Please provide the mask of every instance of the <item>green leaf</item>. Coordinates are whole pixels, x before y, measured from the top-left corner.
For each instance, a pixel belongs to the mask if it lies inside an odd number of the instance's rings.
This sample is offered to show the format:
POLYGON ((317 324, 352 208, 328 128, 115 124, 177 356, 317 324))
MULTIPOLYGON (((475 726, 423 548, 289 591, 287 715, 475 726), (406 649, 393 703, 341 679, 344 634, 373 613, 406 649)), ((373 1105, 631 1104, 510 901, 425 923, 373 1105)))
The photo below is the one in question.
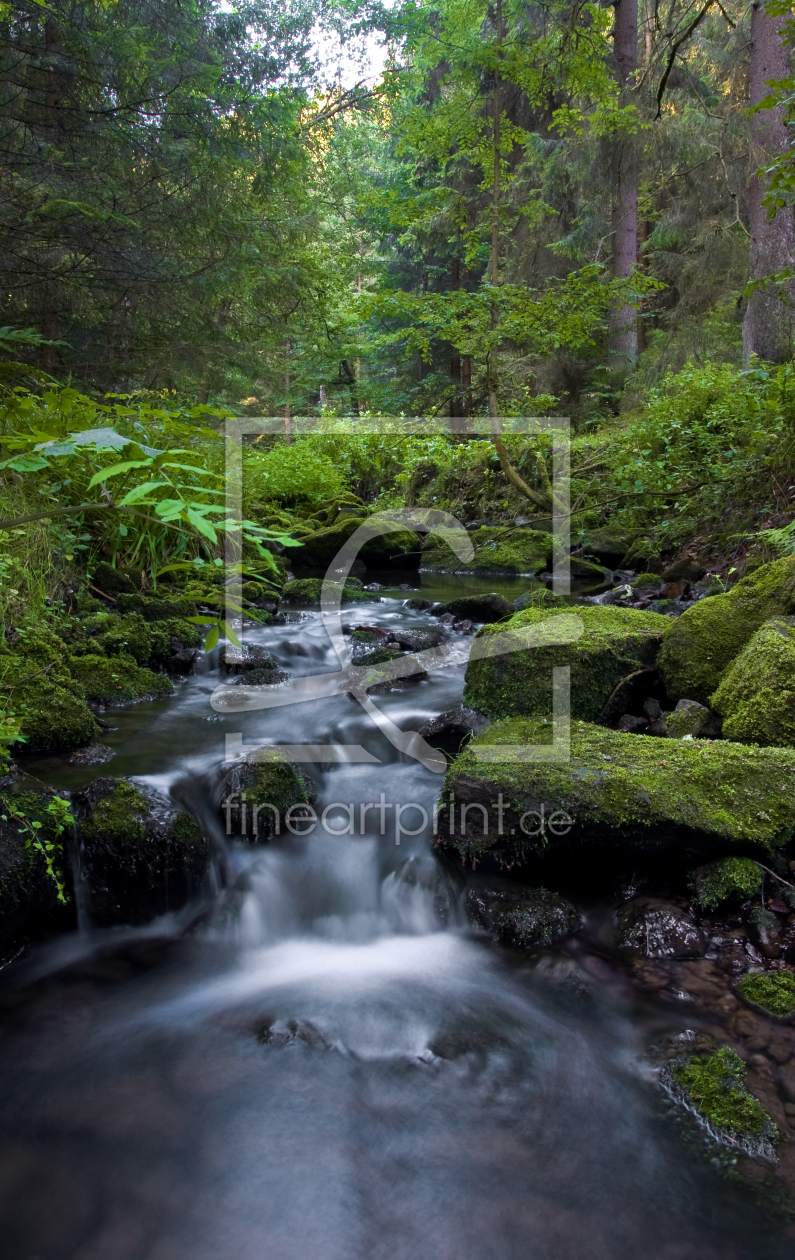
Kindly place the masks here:
POLYGON ((216 625, 211 628, 206 637, 203 651, 208 652, 217 645, 219 638, 219 627, 216 625))
POLYGON ((89 482, 88 489, 92 488, 98 484, 111 478, 122 474, 134 468, 146 467, 152 464, 151 457, 143 460, 133 460, 120 462, 96 473, 89 482))

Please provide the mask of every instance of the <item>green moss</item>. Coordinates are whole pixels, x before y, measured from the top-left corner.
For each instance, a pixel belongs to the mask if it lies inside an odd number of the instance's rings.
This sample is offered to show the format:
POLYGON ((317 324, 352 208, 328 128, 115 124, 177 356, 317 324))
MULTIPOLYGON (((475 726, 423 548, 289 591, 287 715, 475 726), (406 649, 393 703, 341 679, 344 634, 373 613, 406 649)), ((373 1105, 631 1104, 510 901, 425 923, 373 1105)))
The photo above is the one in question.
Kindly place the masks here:
POLYGON ((768 622, 755 633, 746 646, 724 672, 718 687, 710 699, 711 706, 724 717, 723 733, 726 738, 766 745, 795 745, 795 617, 781 617, 768 622))
POLYGON ((742 977, 738 983, 739 991, 747 1000, 780 1018, 795 1014, 795 975, 790 969, 767 973, 748 973, 742 977))
POLYGON ((100 638, 101 648, 109 655, 125 654, 133 657, 140 663, 151 658, 153 646, 153 636, 150 627, 139 614, 133 613, 123 618, 114 618, 114 622, 100 638))
POLYGON ((364 522, 359 518, 346 516, 333 524, 301 538, 301 548, 290 548, 290 561, 296 565, 327 568, 350 537, 364 522))
MULTIPOLYGON (((39 848, 28 844, 31 832, 3 807, 0 813, 0 844, 0 940, 17 930, 26 928, 36 916, 56 910, 58 891, 56 881, 48 874, 46 859, 39 848)), ((17 791, 10 794, 14 807, 22 812, 29 823, 39 823, 38 837, 46 842, 54 842, 61 848, 53 817, 47 813, 47 806, 52 798, 50 793, 42 791, 17 791)), ((63 880, 62 864, 54 853, 56 871, 59 879, 63 880)))
POLYGON ((795 612, 795 557, 787 557, 761 567, 753 574, 743 579, 727 594, 708 597, 699 601, 670 623, 658 663, 671 699, 690 698, 706 704, 719 685, 723 673, 760 627, 773 618, 795 612))
POLYGON ((597 563, 572 555, 569 560, 570 573, 572 578, 579 581, 587 580, 593 583, 604 583, 609 577, 609 571, 597 563))
MULTIPOLYGON (((164 621, 169 619, 189 617, 195 614, 195 609, 191 600, 177 596, 158 595, 122 594, 118 597, 118 610, 123 613, 139 613, 146 622, 164 621)), ((206 584, 208 597, 211 593, 217 598, 218 592, 212 585, 206 584)), ((189 587, 185 587, 186 595, 189 587)))
POLYGON ((754 748, 722 741, 664 741, 648 736, 625 734, 583 722, 572 722, 569 760, 543 761, 526 745, 551 743, 552 724, 538 719, 511 718, 493 723, 471 741, 449 768, 442 797, 439 832, 441 842, 473 857, 488 850, 506 862, 518 861, 527 849, 549 846, 568 852, 572 842, 640 855, 670 852, 683 862, 711 858, 733 847, 742 855, 755 852, 766 862, 765 850, 789 841, 795 830, 795 799, 790 787, 795 766, 795 750, 754 748), (558 809, 568 812, 574 827, 559 838, 550 832, 540 840, 529 840, 520 827, 520 817, 544 804, 547 818, 558 809), (486 809, 486 835, 481 811, 473 810, 465 833, 450 835, 446 818, 450 792, 459 801, 480 801, 486 809), (501 793, 506 809, 502 832, 494 805, 501 793))
POLYGON ((748 899, 756 895, 761 885, 763 873, 761 867, 751 859, 739 857, 728 857, 710 863, 694 872, 693 882, 696 899, 699 905, 706 909, 711 909, 732 898, 748 899))
POLYGON ((707 1057, 693 1056, 687 1063, 675 1065, 672 1069, 673 1078, 685 1093, 696 1111, 718 1129, 755 1137, 769 1134, 774 1127, 770 1118, 759 1102, 745 1087, 744 1080, 746 1068, 741 1058, 728 1046, 707 1057))
POLYGON ((552 669, 556 666, 570 667, 571 709, 573 717, 596 720, 621 678, 653 665, 667 620, 652 612, 608 606, 590 605, 558 611, 531 606, 500 625, 482 627, 476 636, 466 674, 465 702, 492 717, 529 714, 552 716, 552 669), (585 628, 579 639, 579 618, 585 628), (553 642, 558 635, 564 642, 553 642))
POLYGON ((631 584, 633 588, 652 587, 658 590, 661 584, 661 580, 659 576, 651 573, 641 573, 631 584))
POLYGON ((94 585, 108 595, 115 596, 121 593, 132 593, 140 588, 140 572, 123 568, 117 568, 105 562, 101 562, 94 567, 92 576, 94 585))
POLYGON ((14 711, 23 717, 21 732, 26 741, 22 748, 23 752, 55 752, 78 747, 99 735, 99 728, 93 715, 86 705, 83 690, 68 669, 67 648, 61 638, 43 624, 18 636, 13 644, 13 651, 5 649, 0 656, 0 684, 14 711))
MULTIPOLYGON (((311 606, 320 607, 323 579, 311 578, 313 579, 300 579, 287 583, 282 592, 282 602, 287 604, 294 603, 306 604, 311 606)), ((347 584, 342 588, 336 583, 331 583, 332 595, 342 589, 342 603, 379 602, 379 598, 377 594, 363 590, 360 586, 351 586, 347 584)))
POLYGON ((130 783, 120 779, 114 786, 111 792, 98 801, 88 819, 81 824, 81 832, 84 842, 100 839, 114 845, 137 846, 146 841, 148 837, 146 823, 148 812, 148 803, 142 794, 130 783))
POLYGON ((106 705, 112 705, 173 694, 173 685, 167 677, 137 665, 133 657, 121 653, 112 658, 92 654, 70 658, 69 662, 72 673, 83 689, 87 700, 106 705))
POLYGON ((427 569, 448 572, 504 572, 531 576, 548 568, 552 558, 552 537, 548 533, 521 528, 496 527, 482 527, 469 533, 468 537, 475 550, 474 558, 471 562, 463 563, 444 540, 444 535, 427 535, 422 549, 422 566, 427 569))
POLYGON ((179 640, 182 646, 186 648, 196 648, 202 645, 202 636, 198 627, 182 618, 173 618, 165 621, 154 623, 151 627, 152 646, 151 657, 152 661, 166 661, 171 654, 171 641, 174 637, 179 640))

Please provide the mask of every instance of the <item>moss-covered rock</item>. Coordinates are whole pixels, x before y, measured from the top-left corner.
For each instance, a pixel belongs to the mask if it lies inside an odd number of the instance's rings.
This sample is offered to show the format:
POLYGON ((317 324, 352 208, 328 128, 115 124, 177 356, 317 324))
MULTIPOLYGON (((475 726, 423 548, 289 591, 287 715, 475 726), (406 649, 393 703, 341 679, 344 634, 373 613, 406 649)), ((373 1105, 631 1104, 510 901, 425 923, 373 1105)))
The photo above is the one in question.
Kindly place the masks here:
POLYGON ((109 655, 123 654, 134 657, 140 664, 151 659, 153 648, 153 635, 150 627, 140 614, 133 613, 121 618, 114 618, 112 623, 100 637, 99 641, 104 652, 109 655))
POLYGON ((633 589, 652 588, 659 591, 662 583, 660 576, 645 571, 632 581, 631 585, 633 589))
POLYGON ((721 859, 698 868, 693 872, 692 881, 695 901, 707 911, 732 900, 744 901, 756 895, 761 887, 763 873, 759 864, 752 859, 740 857, 729 857, 721 859))
POLYGON ((580 915, 572 904, 557 894, 543 888, 533 889, 510 883, 506 880, 492 880, 486 884, 468 888, 466 898, 466 911, 470 923, 485 930, 494 940, 524 949, 549 948, 579 929, 581 925, 580 915))
POLYGON ((795 796, 791 789, 795 750, 763 749, 720 741, 662 741, 650 736, 627 734, 582 722, 572 722, 569 760, 549 761, 526 745, 551 743, 552 725, 534 718, 496 721, 475 737, 448 770, 439 821, 439 842, 470 858, 489 853, 508 864, 525 855, 557 856, 593 851, 624 858, 666 856, 685 867, 734 852, 740 857, 757 853, 764 862, 766 850, 791 840, 795 828, 795 796), (450 833, 450 793, 456 805, 455 829, 450 833), (461 825, 461 805, 472 805, 461 825), (502 825, 496 805, 503 801, 502 825))
POLYGON ((526 592, 513 601, 513 609, 518 612, 523 611, 527 608, 553 608, 564 609, 568 607, 566 600, 545 587, 538 587, 530 591, 526 592))
POLYGON ((652 668, 667 621, 655 613, 611 606, 590 605, 564 610, 530 607, 498 626, 486 626, 476 635, 466 675, 465 702, 493 717, 523 714, 552 715, 552 667, 569 666, 572 716, 595 721, 621 680, 637 671, 652 668))
POLYGON ((766 745, 795 745, 795 617, 775 618, 760 628, 725 671, 709 703, 724 717, 723 732, 726 738, 766 745))
POLYGON ((760 627, 774 618, 795 612, 795 555, 763 566, 739 582, 728 593, 701 599, 670 624, 659 656, 659 666, 671 699, 690 698, 706 704, 719 685, 723 673, 760 627))
POLYGON ((14 711, 22 716, 21 732, 25 740, 22 751, 26 753, 57 752, 76 748, 97 737, 101 730, 87 705, 83 689, 70 672, 66 646, 60 637, 44 624, 17 635, 10 649, 6 646, 0 653, 0 684, 14 711))
MULTIPOLYGON (((297 565, 327 569, 340 550, 357 529, 366 523, 364 518, 342 513, 332 524, 302 538, 300 548, 291 549, 290 559, 297 565)), ((419 563, 420 541, 417 535, 410 530, 403 529, 382 535, 376 535, 363 544, 357 556, 369 567, 387 568, 393 565, 405 566, 419 563)))
POLYGON ((778 1018, 784 1018, 795 1014, 795 975, 790 968, 769 973, 757 972, 750 972, 741 977, 737 985, 738 990, 747 1001, 778 1018))
POLYGON ((195 820, 146 788, 124 780, 105 778, 93 781, 80 797, 84 816, 80 826, 81 874, 90 918, 96 926, 145 923, 166 912, 180 909, 201 887, 210 859, 210 845, 195 820))
POLYGON ((140 589, 140 572, 122 567, 118 568, 102 561, 94 567, 92 576, 94 585, 103 592, 111 596, 117 596, 122 593, 134 593, 140 589))
MULTIPOLYGON (((310 579, 298 579, 286 584, 282 592, 282 602, 286 604, 301 604, 320 608, 323 579, 314 578, 310 579)), ((360 585, 350 585, 346 582, 343 588, 337 583, 330 583, 332 594, 341 591, 342 604, 370 602, 379 602, 379 595, 364 590, 360 585)))
POLYGON ((778 1137, 775 1125, 758 1100, 747 1089, 744 1082, 746 1067, 741 1058, 728 1046, 709 1056, 692 1056, 682 1063, 671 1065, 667 1082, 669 1090, 696 1111, 716 1138, 736 1147, 738 1142, 749 1150, 747 1139, 752 1139, 751 1154, 764 1153, 756 1147, 761 1142, 772 1143, 778 1137))
POLYGON ((668 736, 678 739, 688 738, 709 738, 718 734, 720 725, 711 709, 692 700, 680 700, 675 709, 666 719, 668 736))
MULTIPOLYGON (((31 844, 31 829, 12 815, 5 800, 0 809, 0 950, 4 950, 10 942, 57 923, 64 913, 59 903, 57 882, 48 872, 45 856, 38 846, 31 844)), ((43 843, 54 843, 57 847, 52 854, 54 870, 63 883, 66 879, 66 864, 53 817, 47 813, 47 807, 54 793, 48 790, 13 789, 5 793, 8 801, 23 814, 28 824, 38 823, 37 836, 43 843)))
POLYGON ((475 552, 472 562, 463 563, 445 541, 443 534, 427 535, 422 550, 422 567, 432 571, 466 573, 489 572, 527 575, 532 576, 548 568, 552 557, 552 537, 548 533, 522 528, 484 526, 467 534, 475 552))
MULTIPOLYGON (((146 622, 156 622, 179 618, 185 618, 194 615, 196 611, 192 599, 158 593, 156 594, 120 594, 117 602, 119 611, 125 614, 138 613, 146 622)), ((210 584, 207 591, 213 591, 215 598, 219 592, 210 584)))
POLYGON ((275 747, 264 747, 250 754, 225 777, 222 787, 221 812, 227 836, 250 843, 258 843, 289 830, 289 821, 300 832, 302 828, 299 820, 309 813, 308 807, 315 798, 314 785, 300 771, 284 751, 275 747))
POLYGON ((173 618, 168 620, 157 622, 151 625, 152 648, 151 659, 157 663, 167 663, 175 652, 200 648, 202 643, 202 636, 198 627, 182 618, 173 618))
POLYGON ((75 679, 79 682, 88 701, 104 705, 115 705, 147 699, 153 699, 173 693, 173 683, 165 676, 139 666, 133 657, 121 653, 116 656, 108 657, 90 654, 69 658, 70 669, 75 679))
POLYGON ((610 571, 592 561, 581 557, 571 556, 569 560, 570 575, 573 580, 580 582, 587 582, 592 585, 609 583, 611 576, 610 571))

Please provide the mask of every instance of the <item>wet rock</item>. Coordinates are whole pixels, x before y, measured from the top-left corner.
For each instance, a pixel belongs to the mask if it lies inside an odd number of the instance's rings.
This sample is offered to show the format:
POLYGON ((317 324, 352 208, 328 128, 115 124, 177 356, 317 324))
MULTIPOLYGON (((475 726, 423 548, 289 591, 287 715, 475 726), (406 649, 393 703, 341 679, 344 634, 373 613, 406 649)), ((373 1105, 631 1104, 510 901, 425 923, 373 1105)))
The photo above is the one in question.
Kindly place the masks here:
POLYGON ((199 649, 182 646, 180 640, 175 637, 172 641, 172 649, 166 661, 166 668, 169 673, 184 676, 190 675, 194 672, 197 662, 201 654, 199 649))
POLYGON ((453 623, 453 627, 454 631, 467 635, 474 634, 475 630, 474 623, 468 619, 461 621, 457 621, 453 623))
POLYGON ((670 625, 660 653, 660 668, 668 692, 672 699, 687 697, 707 705, 721 680, 721 675, 759 629, 771 619, 795 612, 795 557, 791 556, 763 566, 737 583, 728 593, 699 600, 670 625))
POLYGON ((143 924, 169 911, 178 910, 200 891, 210 860, 210 845, 195 820, 147 787, 124 779, 101 778, 93 781, 74 801, 80 818, 80 876, 88 915, 95 926, 105 927, 120 924, 143 924))
POLYGON ((302 657, 309 657, 309 652, 305 645, 298 641, 293 641, 283 640, 280 645, 281 650, 291 656, 302 657))
POLYGON ((359 685, 367 694, 386 694, 393 690, 402 690, 428 680, 428 675, 417 658, 409 654, 395 654, 393 659, 376 659, 371 657, 359 685))
POLYGON ((399 627, 390 627, 389 632, 392 640, 402 648, 409 651, 422 651, 438 646, 447 641, 447 636, 441 626, 432 626, 425 629, 412 630, 399 627))
POLYGON ((451 616, 453 620, 468 619, 480 623, 494 623, 510 615, 512 611, 511 605, 501 596, 495 593, 488 593, 479 595, 463 596, 433 608, 433 615, 441 617, 451 616))
POLYGON ((593 602, 601 606, 622 606, 627 607, 632 604, 635 598, 635 593, 632 587, 628 584, 622 584, 607 591, 595 598, 593 602))
POLYGON ((404 607, 412 611, 419 612, 423 612, 427 611, 433 607, 433 601, 420 597, 413 597, 405 601, 404 607))
POLYGON ((94 766, 106 764, 111 761, 116 754, 115 750, 108 746, 97 743, 93 743, 72 753, 67 759, 70 764, 94 766))
POLYGON ((722 855, 757 853, 764 863, 768 845, 795 831, 795 797, 789 788, 795 771, 795 749, 766 749, 726 742, 666 741, 640 738, 576 720, 571 723, 570 757, 565 761, 547 762, 521 755, 523 746, 552 743, 552 724, 541 719, 514 718, 495 721, 473 739, 448 770, 438 818, 439 843, 470 859, 489 853, 505 864, 519 862, 543 850, 546 859, 574 860, 575 853, 600 851, 614 860, 633 862, 663 854, 687 869, 722 855), (448 812, 451 793, 456 807, 456 834, 450 833, 448 812), (463 831, 459 826, 461 806, 471 804, 463 831), (501 795, 504 807, 501 825, 496 805, 501 795), (500 744, 512 749, 505 756, 500 744))
POLYGON ((291 834, 291 827, 298 833, 307 828, 300 820, 311 816, 310 806, 315 797, 314 786, 281 748, 265 746, 250 754, 227 773, 220 786, 220 811, 227 836, 255 844, 284 833, 291 834))
POLYGON ((364 585, 363 589, 372 592, 379 592, 386 589, 381 583, 376 582, 372 582, 364 585))
POLYGON ((682 739, 688 736, 695 738, 711 738, 719 733, 719 722, 711 710, 693 700, 684 699, 679 701, 675 709, 666 719, 669 737, 677 739, 682 739))
POLYGON ((619 720, 616 729, 626 733, 641 734, 646 732, 649 725, 648 720, 644 717, 628 714, 624 714, 619 720))
POLYGON ((584 558, 572 555, 569 559, 570 572, 572 579, 579 581, 588 581, 594 584, 605 584, 611 580, 611 572, 603 567, 584 558))
POLYGON ((571 903, 554 893, 542 888, 535 889, 513 884, 507 881, 493 880, 486 884, 468 888, 466 895, 466 912, 470 923, 485 930, 495 941, 527 949, 552 946, 579 929, 581 921, 579 913, 571 903))
POLYGON ((581 541, 583 555, 593 557, 610 570, 616 569, 620 565, 627 550, 627 539, 601 532, 586 532, 581 541))
POLYGON ((400 583, 397 589, 402 592, 407 593, 414 589, 409 583, 400 583))
POLYGON ((235 676, 229 681, 234 685, 246 687, 273 686, 282 684, 288 681, 290 677, 289 672, 280 668, 265 667, 261 668, 255 668, 235 676))
POLYGON ((432 747, 440 749, 452 758, 456 756, 463 746, 473 735, 481 732, 488 724, 488 719, 476 710, 462 705, 445 712, 425 723, 417 731, 432 747))
POLYGON ((639 897, 620 908, 615 917, 617 947, 622 953, 645 958, 695 958, 704 956, 706 945, 702 933, 689 911, 671 902, 649 897, 639 897))
POLYGON ((781 918, 773 912, 758 905, 751 908, 746 918, 746 922, 750 939, 757 947, 765 958, 776 959, 780 957, 782 952, 783 929, 784 925, 781 918))
POLYGON ((278 670, 278 663, 275 657, 262 646, 253 644, 246 644, 240 648, 230 644, 222 648, 219 655, 219 663, 226 672, 236 674, 247 673, 253 670, 278 670))
POLYGON ((498 627, 486 626, 476 636, 466 673, 465 702, 492 716, 530 714, 551 717, 553 667, 570 667, 571 714, 578 719, 609 721, 633 705, 622 689, 625 680, 643 670, 651 670, 667 623, 652 612, 587 605, 565 610, 529 608, 498 627))

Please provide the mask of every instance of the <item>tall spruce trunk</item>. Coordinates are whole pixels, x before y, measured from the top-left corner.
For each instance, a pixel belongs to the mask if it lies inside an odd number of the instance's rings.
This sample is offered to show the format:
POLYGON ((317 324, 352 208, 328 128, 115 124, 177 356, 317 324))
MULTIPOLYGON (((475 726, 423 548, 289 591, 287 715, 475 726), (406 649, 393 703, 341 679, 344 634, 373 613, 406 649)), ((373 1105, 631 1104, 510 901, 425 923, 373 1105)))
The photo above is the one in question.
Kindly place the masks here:
MULTIPOLYGON (((637 146, 634 135, 622 135, 615 138, 611 160, 613 269, 615 278, 624 279, 631 275, 638 257, 638 189, 637 146)), ((626 97, 630 78, 638 66, 638 0, 616 0, 614 7, 614 51, 622 100, 626 97)), ((614 370, 624 370, 635 365, 638 353, 637 312, 633 306, 621 305, 611 311, 608 339, 609 366, 614 370)))
MULTIPOLYGON (((754 353, 764 360, 779 362, 791 356, 795 321, 795 292, 795 282, 781 286, 767 286, 754 290, 749 298, 743 324, 743 360, 746 365, 754 353)), ((757 280, 788 267, 795 267, 795 215, 791 207, 782 208, 771 220, 763 203, 767 182, 753 174, 747 184, 750 238, 750 278, 757 280)), ((784 19, 769 17, 762 2, 753 2, 751 19, 750 104, 755 106, 769 94, 768 81, 787 78, 791 72, 790 50, 785 46, 777 28, 784 19)), ((754 170, 765 166, 771 159, 790 150, 790 140, 783 107, 751 114, 751 159, 754 170)))

